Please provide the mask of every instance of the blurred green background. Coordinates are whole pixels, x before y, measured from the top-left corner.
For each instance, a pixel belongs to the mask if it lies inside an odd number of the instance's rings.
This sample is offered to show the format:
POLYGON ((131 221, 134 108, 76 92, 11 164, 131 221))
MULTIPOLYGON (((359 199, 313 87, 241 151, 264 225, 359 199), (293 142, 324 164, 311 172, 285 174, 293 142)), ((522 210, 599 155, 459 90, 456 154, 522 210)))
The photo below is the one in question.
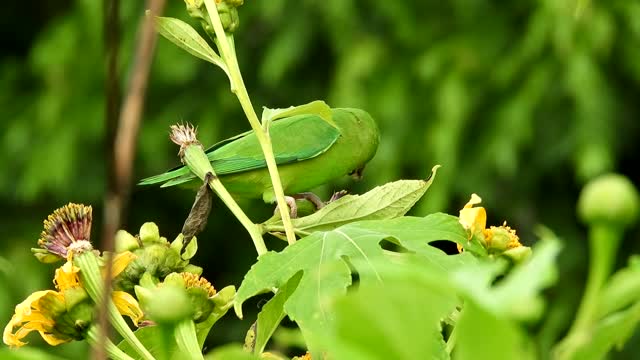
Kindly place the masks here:
MULTIPOLYGON (((507 219, 527 246, 535 242, 535 225, 544 223, 565 241, 558 285, 548 291, 548 317, 532 327, 543 345, 564 334, 583 289, 587 256, 584 230, 575 218, 575 202, 581 186, 589 179, 608 170, 623 173, 639 186, 638 155, 640 148, 640 0, 617 0, 590 3, 574 0, 500 1, 368 0, 247 0, 240 10, 241 26, 236 35, 236 46, 245 81, 255 106, 284 107, 323 98, 333 107, 351 106, 368 110, 379 123, 382 135, 380 147, 361 183, 339 182, 318 190, 324 196, 346 187, 357 193, 395 179, 426 177, 434 164, 443 165, 433 186, 411 214, 420 215, 442 210, 456 215, 474 191, 482 197, 492 225, 507 219)), ((99 239, 106 176, 105 99, 105 63, 102 28, 102 2, 87 0, 52 0, 36 2, 27 12, 23 3, 5 2, 2 55, 0 59, 0 194, 2 241, 0 245, 0 323, 6 324, 16 304, 33 291, 51 287, 53 269, 36 261, 27 250, 35 244, 47 214, 69 201, 94 205, 94 241, 99 239)), ((158 173, 177 164, 177 147, 168 141, 168 126, 182 119, 199 125, 200 140, 207 145, 250 128, 222 72, 160 38, 152 69, 135 164, 135 180, 158 173)), ((193 263, 205 266, 205 274, 217 288, 239 283, 256 257, 249 237, 218 201, 193 263)), ((135 234, 144 221, 156 221, 164 237, 175 238, 190 208, 194 193, 185 190, 135 187, 124 227, 135 234)), ((142 1, 121 1, 122 40, 119 70, 126 85, 143 7, 142 1)), ((253 317, 241 322, 230 315, 211 334, 209 346, 242 339, 253 317)), ((640 234, 637 227, 627 237, 618 261, 622 266, 630 253, 640 253, 640 234)), ((274 208, 258 202, 245 204, 254 220, 267 219, 274 208)), ((63 356, 77 358, 86 348, 77 342, 50 350, 63 356)), ((182 1, 170 0, 164 14, 188 21, 182 1)), ((624 351, 617 358, 640 352, 638 332, 624 351)), ((281 248, 281 241, 269 238, 267 246, 281 248)), ((31 344, 43 344, 34 335, 31 344)))

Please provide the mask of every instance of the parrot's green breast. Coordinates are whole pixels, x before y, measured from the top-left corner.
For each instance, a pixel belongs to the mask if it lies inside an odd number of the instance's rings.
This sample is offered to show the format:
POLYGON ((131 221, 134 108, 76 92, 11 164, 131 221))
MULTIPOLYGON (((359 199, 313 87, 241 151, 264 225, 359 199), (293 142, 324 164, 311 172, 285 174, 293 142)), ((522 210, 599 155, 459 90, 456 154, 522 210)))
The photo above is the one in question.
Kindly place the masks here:
MULTIPOLYGON (((299 115, 275 121, 269 129, 274 154, 285 193, 289 195, 306 191, 362 168, 374 155, 379 141, 377 127, 370 115, 360 109, 332 109, 333 124, 316 115, 299 115)), ((259 143, 254 133, 250 131, 218 143, 206 151, 216 175, 233 195, 249 198, 262 198, 269 203, 275 200, 265 160, 259 143)), ((195 177, 187 168, 182 166, 159 175, 142 180, 141 184, 163 183, 163 187, 181 184, 193 181, 195 177)))

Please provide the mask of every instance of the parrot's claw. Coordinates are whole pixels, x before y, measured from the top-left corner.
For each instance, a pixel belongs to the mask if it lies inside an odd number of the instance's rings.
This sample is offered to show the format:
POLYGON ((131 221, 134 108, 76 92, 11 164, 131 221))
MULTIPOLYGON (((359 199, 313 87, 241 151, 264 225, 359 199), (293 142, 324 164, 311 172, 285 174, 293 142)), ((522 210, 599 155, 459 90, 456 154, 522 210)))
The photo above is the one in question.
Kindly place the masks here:
POLYGON ((327 203, 330 203, 339 199, 346 195, 347 195, 348 192, 345 190, 342 190, 338 191, 333 193, 333 194, 327 203))
POLYGON ((325 203, 315 194, 311 192, 302 192, 304 193, 300 193, 293 196, 294 199, 304 199, 309 201, 315 205, 316 209, 320 209, 324 207, 325 203))
MULTIPOLYGON (((298 210, 298 209, 295 198, 290 196, 285 196, 285 200, 290 210, 290 217, 293 218, 297 218, 298 210)), ((274 214, 278 214, 279 209, 276 205, 275 211, 274 209, 274 214)))

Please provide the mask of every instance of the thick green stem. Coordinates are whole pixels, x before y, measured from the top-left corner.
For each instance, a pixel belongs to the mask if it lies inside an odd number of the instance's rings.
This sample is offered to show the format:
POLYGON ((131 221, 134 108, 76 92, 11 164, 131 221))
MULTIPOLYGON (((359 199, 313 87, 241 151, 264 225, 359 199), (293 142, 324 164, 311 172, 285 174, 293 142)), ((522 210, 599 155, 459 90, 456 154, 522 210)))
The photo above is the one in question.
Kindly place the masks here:
POLYGON ((213 26, 218 41, 217 42, 221 56, 227 65, 231 80, 231 87, 238 99, 260 144, 266 160, 267 166, 280 213, 284 226, 286 236, 289 244, 295 243, 296 239, 287 204, 285 198, 283 187, 279 175, 268 130, 263 129, 252 105, 241 74, 233 46, 233 40, 229 41, 230 35, 228 36, 224 30, 214 0, 205 0, 205 5, 213 26))
POLYGON ((247 230, 251 237, 258 254, 261 255, 267 252, 267 249, 259 226, 252 222, 232 197, 217 177, 213 176, 209 182, 209 186, 213 189, 223 202, 247 230))
MULTIPOLYGON (((77 265, 80 269, 80 276, 85 289, 93 301, 97 304, 102 303, 103 284, 101 274, 101 270, 98 258, 93 252, 87 252, 75 255, 74 260, 77 265)), ((124 319, 117 310, 112 300, 110 299, 107 308, 109 319, 113 327, 134 349, 144 360, 156 360, 152 355, 137 338, 131 330, 124 319)))
POLYGON ((263 255, 267 251, 259 225, 254 224, 248 217, 226 189, 216 175, 206 154, 200 144, 190 144, 184 150, 182 160, 191 171, 195 175, 199 178, 204 181, 209 173, 213 175, 209 178, 208 185, 219 197, 241 223, 249 233, 259 255, 263 255))
POLYGON ((188 321, 183 321, 176 325, 175 330, 175 338, 178 346, 183 354, 186 354, 190 359, 195 360, 204 360, 198 341, 194 322, 191 320, 186 320, 188 321))
POLYGON ((606 224, 597 224, 592 226, 589 233, 590 255, 589 271, 584 295, 581 302, 578 312, 570 333, 577 332, 590 326, 596 319, 599 292, 609 276, 616 257, 617 252, 622 236, 621 230, 617 227, 606 224))
MULTIPOLYGON (((107 338, 104 344, 106 352, 111 359, 118 360, 135 360, 120 349, 107 338)), ((87 339, 89 343, 93 346, 97 346, 100 342, 100 336, 99 329, 95 326, 91 326, 87 333, 87 339)))

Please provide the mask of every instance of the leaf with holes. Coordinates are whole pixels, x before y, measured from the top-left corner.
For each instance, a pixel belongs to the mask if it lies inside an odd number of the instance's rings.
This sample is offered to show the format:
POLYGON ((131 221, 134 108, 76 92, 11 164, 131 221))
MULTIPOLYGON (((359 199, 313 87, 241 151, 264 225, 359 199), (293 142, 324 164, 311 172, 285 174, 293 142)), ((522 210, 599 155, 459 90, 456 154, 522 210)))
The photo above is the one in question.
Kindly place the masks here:
POLYGON ((403 217, 390 220, 364 221, 349 224, 328 232, 317 232, 300 240, 279 253, 271 252, 262 255, 246 275, 237 293, 235 307, 236 312, 241 318, 243 302, 255 295, 283 286, 293 276, 302 270, 303 274, 299 284, 284 305, 285 311, 291 319, 297 322, 309 344, 311 351, 319 351, 318 344, 313 342, 314 334, 325 333, 333 320, 333 314, 327 310, 327 302, 332 300, 335 296, 346 293, 347 287, 351 284, 352 268, 358 273, 361 284, 384 284, 384 274, 380 273, 375 265, 377 260, 391 260, 389 254, 402 255, 384 250, 379 245, 381 241, 386 239, 422 257, 428 262, 447 268, 473 260, 472 256, 465 254, 450 256, 430 246, 429 242, 437 240, 466 241, 466 233, 459 223, 458 218, 444 214, 433 214, 423 218, 413 217, 403 217))

